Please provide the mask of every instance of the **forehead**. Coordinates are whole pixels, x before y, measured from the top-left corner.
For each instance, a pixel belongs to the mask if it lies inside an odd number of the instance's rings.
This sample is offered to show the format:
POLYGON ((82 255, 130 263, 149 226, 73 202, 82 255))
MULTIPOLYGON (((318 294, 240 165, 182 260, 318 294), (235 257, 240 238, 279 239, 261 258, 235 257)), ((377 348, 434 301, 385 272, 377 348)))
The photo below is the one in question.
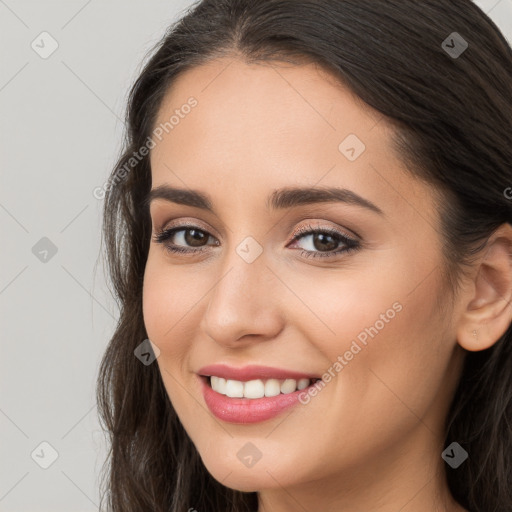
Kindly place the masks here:
MULTIPOLYGON (((188 110, 186 103, 191 98, 195 98, 197 104, 189 114, 181 115, 178 124, 173 124, 170 143, 177 149, 181 148, 183 139, 187 137, 187 144, 193 143, 188 137, 190 131, 195 131, 198 144, 216 146, 230 144, 233 150, 241 148, 233 147, 239 141, 244 143, 243 151, 251 150, 245 144, 250 141, 254 147, 259 143, 265 142, 270 149, 301 141, 301 145, 296 147, 296 152, 307 152, 310 146, 318 146, 318 142, 328 136, 326 143, 335 142, 347 132, 358 134, 361 138, 376 125, 381 116, 367 106, 330 74, 314 63, 295 65, 280 63, 267 63, 249 64, 236 58, 221 58, 191 69, 180 75, 167 93, 159 110, 155 126, 165 125, 174 113, 181 114, 180 110, 188 110), (305 141, 308 147, 303 147, 305 141)), ((378 141, 378 131, 372 138, 378 141)))
POLYGON ((269 190, 289 185, 343 186, 365 192, 371 201, 396 203, 397 195, 421 202, 426 200, 425 186, 404 172, 403 165, 391 147, 392 130, 379 113, 367 106, 331 74, 313 63, 297 65, 280 63, 250 64, 235 58, 221 58, 186 71, 173 83, 160 107, 154 127, 162 127, 160 138, 151 152, 151 160, 153 187, 167 183, 188 187, 215 190, 221 183, 224 192, 257 194, 260 190, 266 199, 269 190))

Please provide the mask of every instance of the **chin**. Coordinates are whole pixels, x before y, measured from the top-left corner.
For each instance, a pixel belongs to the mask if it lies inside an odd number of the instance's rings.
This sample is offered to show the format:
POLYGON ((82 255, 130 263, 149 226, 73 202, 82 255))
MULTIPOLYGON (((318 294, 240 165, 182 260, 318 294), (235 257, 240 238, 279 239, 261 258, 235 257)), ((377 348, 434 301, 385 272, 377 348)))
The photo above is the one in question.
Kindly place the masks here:
POLYGON ((211 454, 206 457, 202 457, 202 461, 206 468, 213 478, 226 487, 243 492, 256 492, 267 489, 280 488, 296 484, 298 475, 296 475, 293 469, 293 465, 288 468, 278 463, 274 458, 279 455, 273 451, 273 457, 265 461, 263 457, 251 467, 246 467, 236 456, 227 458, 226 456, 219 456, 211 454), (295 475, 294 481, 290 481, 290 475, 295 475))
POLYGON ((240 470, 239 472, 233 471, 227 478, 226 476, 229 472, 229 470, 220 475, 212 473, 213 478, 226 487, 235 490, 243 492, 258 492, 267 489, 282 487, 276 483, 276 480, 280 482, 279 478, 275 480, 267 473, 263 470, 254 473, 249 470, 245 472, 240 470))

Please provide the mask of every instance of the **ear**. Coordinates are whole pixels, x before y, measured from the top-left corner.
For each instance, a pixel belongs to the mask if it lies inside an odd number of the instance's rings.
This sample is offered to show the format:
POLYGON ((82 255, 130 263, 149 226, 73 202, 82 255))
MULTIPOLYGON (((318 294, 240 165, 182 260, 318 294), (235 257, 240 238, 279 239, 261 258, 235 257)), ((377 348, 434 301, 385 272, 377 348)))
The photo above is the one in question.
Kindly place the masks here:
POLYGON ((457 339, 460 346, 469 351, 478 351, 486 349, 493 345, 501 338, 508 328, 512 320, 512 226, 506 222, 492 234, 483 250, 470 288, 471 292, 457 328, 457 339))

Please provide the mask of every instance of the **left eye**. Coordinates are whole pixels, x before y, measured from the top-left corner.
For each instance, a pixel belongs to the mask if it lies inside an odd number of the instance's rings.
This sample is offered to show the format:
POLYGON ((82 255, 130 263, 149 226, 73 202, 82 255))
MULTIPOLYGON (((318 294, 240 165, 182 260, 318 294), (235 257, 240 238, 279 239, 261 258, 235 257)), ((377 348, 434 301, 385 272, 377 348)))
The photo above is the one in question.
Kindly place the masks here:
POLYGON ((348 239, 339 235, 320 231, 316 231, 311 233, 297 236, 294 241, 302 240, 305 242, 303 246, 304 250, 311 252, 317 251, 322 252, 328 252, 333 251, 338 248, 339 244, 348 244, 348 239))
POLYGON ((314 229, 310 227, 300 231, 294 238, 293 243, 301 239, 308 240, 302 253, 303 256, 310 257, 332 257, 342 253, 346 253, 359 248, 360 244, 357 240, 353 239, 338 231, 329 229, 314 229), (338 248, 341 243, 342 247, 338 248))
MULTIPOLYGON (((332 257, 341 253, 348 252, 359 248, 360 244, 357 240, 353 239, 338 231, 327 229, 313 229, 310 227, 301 231, 295 235, 292 241, 294 244, 301 239, 308 240, 300 254, 306 257, 332 257), (341 243, 342 247, 338 248, 341 243)), ((165 249, 172 253, 196 253, 204 251, 207 244, 210 238, 214 240, 213 245, 218 246, 219 242, 211 235, 205 231, 195 226, 182 226, 163 230, 155 234, 154 241, 164 245, 165 249)))

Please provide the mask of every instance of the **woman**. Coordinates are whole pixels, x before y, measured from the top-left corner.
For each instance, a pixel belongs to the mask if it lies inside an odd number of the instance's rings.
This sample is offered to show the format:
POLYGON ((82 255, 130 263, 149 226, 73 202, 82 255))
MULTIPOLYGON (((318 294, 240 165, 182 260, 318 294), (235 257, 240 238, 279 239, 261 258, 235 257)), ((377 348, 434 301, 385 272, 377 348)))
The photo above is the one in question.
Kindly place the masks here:
POLYGON ((512 152, 512 51, 499 30, 471 1, 281 0, 203 0, 170 28, 132 88, 127 112, 127 143, 106 187, 104 228, 109 268, 121 309, 119 323, 102 362, 98 383, 100 413, 111 442, 109 473, 105 481, 109 511, 303 511, 503 512, 512 510, 512 306, 511 222, 512 152))

